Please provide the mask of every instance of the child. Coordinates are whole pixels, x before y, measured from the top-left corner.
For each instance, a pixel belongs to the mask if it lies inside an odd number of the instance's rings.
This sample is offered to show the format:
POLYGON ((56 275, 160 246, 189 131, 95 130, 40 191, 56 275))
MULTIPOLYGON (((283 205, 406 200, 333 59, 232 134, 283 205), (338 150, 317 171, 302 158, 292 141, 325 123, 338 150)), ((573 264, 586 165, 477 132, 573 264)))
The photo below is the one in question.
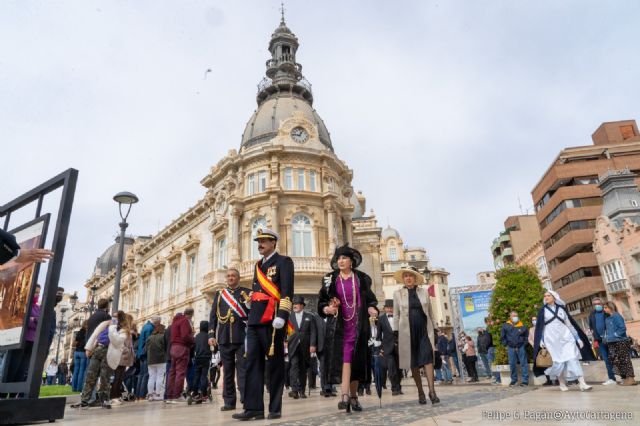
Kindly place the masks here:
POLYGON ((211 350, 208 342, 209 338, 208 333, 209 325, 209 321, 200 321, 200 331, 195 337, 195 372, 194 379, 190 393, 190 397, 197 403, 201 403, 205 397, 207 392, 209 363, 211 359, 211 350))

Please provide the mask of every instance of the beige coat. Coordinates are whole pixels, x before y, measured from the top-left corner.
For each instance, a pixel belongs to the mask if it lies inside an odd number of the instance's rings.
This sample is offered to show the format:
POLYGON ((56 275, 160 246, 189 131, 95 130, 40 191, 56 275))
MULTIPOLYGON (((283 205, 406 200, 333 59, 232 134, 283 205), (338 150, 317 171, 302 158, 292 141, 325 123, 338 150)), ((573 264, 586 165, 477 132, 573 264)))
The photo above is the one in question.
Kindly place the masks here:
MULTIPOLYGON (((400 369, 410 370, 411 366, 411 349, 409 319, 409 308, 408 291, 404 286, 394 292, 393 298, 394 308, 394 315, 393 319, 394 325, 394 330, 398 330, 399 366, 400 369)), ((433 349, 435 347, 433 318, 430 300, 426 287, 418 286, 416 291, 426 317, 427 329, 427 333, 433 349)))

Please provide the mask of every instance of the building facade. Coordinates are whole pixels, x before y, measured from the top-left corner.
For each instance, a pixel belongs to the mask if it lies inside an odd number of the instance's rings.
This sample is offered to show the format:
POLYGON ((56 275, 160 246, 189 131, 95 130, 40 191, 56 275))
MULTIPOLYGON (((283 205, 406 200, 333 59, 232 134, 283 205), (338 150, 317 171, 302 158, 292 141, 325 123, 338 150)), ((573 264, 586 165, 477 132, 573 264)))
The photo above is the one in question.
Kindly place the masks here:
POLYGON ((567 148, 561 151, 532 191, 532 196, 540 229, 544 253, 549 267, 549 274, 553 287, 567 303, 570 312, 579 319, 583 319, 590 313, 592 296, 606 296, 604 285, 593 246, 596 221, 602 210, 602 199, 597 177, 610 169, 620 169, 628 167, 633 171, 640 171, 640 134, 634 120, 603 123, 592 135, 593 145, 567 148))
POLYGON ((640 193, 636 182, 638 176, 627 169, 615 171, 609 171, 600 178, 600 186, 604 200, 602 216, 597 217, 593 247, 604 282, 607 299, 615 303, 620 313, 626 320, 628 334, 635 339, 640 339, 640 193))
POLYGON ((538 241, 540 240, 540 233, 535 215, 519 215, 508 217, 504 223, 504 230, 500 234, 493 242, 491 248, 495 269, 500 269, 509 264, 515 264, 517 259, 538 241))

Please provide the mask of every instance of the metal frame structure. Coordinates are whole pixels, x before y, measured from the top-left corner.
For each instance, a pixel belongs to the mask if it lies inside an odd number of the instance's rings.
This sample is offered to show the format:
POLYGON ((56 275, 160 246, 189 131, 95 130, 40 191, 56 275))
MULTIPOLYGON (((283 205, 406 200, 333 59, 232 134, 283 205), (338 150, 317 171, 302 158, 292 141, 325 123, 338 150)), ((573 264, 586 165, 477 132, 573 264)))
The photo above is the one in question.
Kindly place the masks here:
POLYGON ((78 175, 78 170, 69 169, 0 207, 0 217, 4 217, 4 230, 9 229, 11 214, 36 201, 35 219, 41 217, 43 202, 46 196, 57 189, 62 188, 60 200, 51 248, 55 255, 49 263, 43 289, 40 321, 37 326, 36 335, 29 365, 27 380, 23 382, 5 383, 0 381, 0 394, 22 394, 24 398, 10 399, 0 399, 0 424, 13 424, 47 420, 51 422, 64 417, 65 397, 38 399, 42 372, 48 351, 48 334, 52 324, 55 301, 62 265, 78 175))

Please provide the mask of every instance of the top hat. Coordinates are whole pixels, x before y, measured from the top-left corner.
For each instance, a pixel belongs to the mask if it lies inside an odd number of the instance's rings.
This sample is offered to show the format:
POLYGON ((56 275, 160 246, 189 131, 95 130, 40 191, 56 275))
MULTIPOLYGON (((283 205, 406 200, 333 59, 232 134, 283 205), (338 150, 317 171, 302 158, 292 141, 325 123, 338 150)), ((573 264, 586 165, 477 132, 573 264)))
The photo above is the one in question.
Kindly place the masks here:
POLYGON ((384 303, 384 307, 386 308, 388 307, 393 308, 393 299, 386 299, 384 303))
POLYGON ((292 305, 293 303, 293 305, 297 304, 301 304, 305 306, 306 306, 306 304, 303 296, 302 296, 297 295, 293 297, 292 305))
POLYGON ((352 269, 356 268, 361 264, 362 260, 362 256, 359 251, 353 248, 348 246, 348 243, 346 243, 342 246, 336 248, 333 256, 331 260, 331 265, 334 270, 338 269, 337 261, 340 256, 346 256, 352 259, 352 269))

